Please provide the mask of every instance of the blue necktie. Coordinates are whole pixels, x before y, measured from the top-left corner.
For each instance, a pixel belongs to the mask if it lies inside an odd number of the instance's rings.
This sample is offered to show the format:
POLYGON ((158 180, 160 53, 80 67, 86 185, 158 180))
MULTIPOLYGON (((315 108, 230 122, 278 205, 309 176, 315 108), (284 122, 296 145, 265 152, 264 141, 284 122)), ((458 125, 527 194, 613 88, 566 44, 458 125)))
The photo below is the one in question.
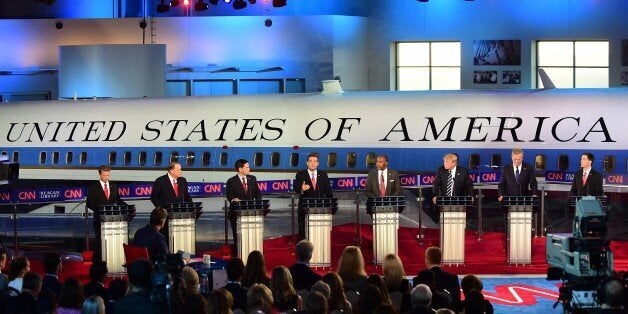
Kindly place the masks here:
POLYGON ((516 182, 519 182, 520 173, 519 171, 519 167, 516 167, 515 176, 516 182))

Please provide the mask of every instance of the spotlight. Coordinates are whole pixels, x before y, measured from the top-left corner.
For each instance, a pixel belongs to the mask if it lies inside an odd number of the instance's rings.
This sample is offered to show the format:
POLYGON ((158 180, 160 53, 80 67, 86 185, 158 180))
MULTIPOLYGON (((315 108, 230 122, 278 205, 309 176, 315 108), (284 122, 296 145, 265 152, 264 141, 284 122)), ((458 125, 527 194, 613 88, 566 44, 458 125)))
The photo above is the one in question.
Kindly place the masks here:
POLYGON ((170 6, 173 7, 175 7, 179 5, 180 3, 180 1, 178 0, 171 0, 170 2, 170 6))
POLYGON ((282 7, 286 6, 287 2, 287 0, 273 0, 273 7, 282 7))
POLYGON ((205 0, 198 0, 197 4, 196 2, 195 5, 195 11, 204 11, 208 9, 208 4, 203 1, 205 0))
POLYGON ((64 26, 63 22, 61 20, 57 20, 55 23, 55 25, 56 29, 61 30, 64 26))
POLYGON ((233 8, 237 10, 245 8, 247 5, 247 3, 243 0, 235 0, 233 3, 233 8))
POLYGON ((170 7, 170 6, 164 3, 164 0, 162 0, 159 2, 161 3, 157 5, 156 9, 157 13, 164 13, 169 11, 170 7))

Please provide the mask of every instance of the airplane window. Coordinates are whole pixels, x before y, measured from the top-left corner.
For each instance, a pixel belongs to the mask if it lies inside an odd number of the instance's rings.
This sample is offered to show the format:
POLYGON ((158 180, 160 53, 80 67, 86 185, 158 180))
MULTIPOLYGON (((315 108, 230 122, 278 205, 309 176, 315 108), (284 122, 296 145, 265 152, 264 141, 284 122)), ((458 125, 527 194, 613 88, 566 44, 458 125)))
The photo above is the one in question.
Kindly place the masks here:
POLYGON ((140 166, 144 166, 146 165, 147 157, 147 153, 144 151, 140 151, 138 155, 138 165, 140 166))
POLYGON ((66 155, 66 164, 72 164, 73 162, 73 152, 67 152, 66 155))
POLYGON ((480 163, 481 159, 479 154, 471 154, 469 157, 469 168, 472 169, 480 169, 480 163))
POLYGON ((211 156, 210 152, 203 152, 201 162, 202 166, 209 166, 210 164, 211 156))
POLYGON ((371 168, 375 166, 377 157, 377 154, 373 152, 369 152, 366 156, 366 167, 370 167, 371 168))
POLYGON ((280 163, 280 153, 278 152, 273 152, 271 155, 271 166, 274 167, 278 167, 280 163))
POLYGON ((53 152, 52 159, 52 164, 56 165, 57 163, 58 165, 59 161, 60 153, 58 152, 53 152))
POLYGON ((163 161, 163 153, 160 151, 156 151, 154 157, 154 165, 157 166, 161 166, 163 161))
POLYGON ((109 165, 114 165, 116 164, 117 154, 115 151, 111 151, 109 154, 109 165))
POLYGON ((569 166, 569 157, 566 155, 559 155, 558 158, 557 162, 558 162, 557 166, 559 171, 564 171, 568 170, 569 166))
POLYGON ((40 152, 39 161, 40 164, 42 165, 46 163, 47 156, 46 152, 40 152))
POLYGON ((224 152, 222 152, 220 156, 220 165, 222 166, 226 166, 228 161, 228 153, 224 152))
POLYGON ((297 153, 291 153, 290 162, 291 167, 295 167, 299 166, 299 154, 297 153))
POLYGON ((263 162, 263 153, 259 152, 256 152, 254 155, 254 165, 255 167, 259 167, 262 166, 263 162))
POLYGON ((19 162, 19 152, 16 151, 14 152, 13 153, 12 161, 15 162, 19 162))
POLYGON ((87 152, 81 152, 79 158, 79 162, 82 166, 83 165, 87 164, 87 152))
POLYGON ((547 160, 545 155, 541 154, 535 156, 535 163, 534 165, 535 171, 545 171, 546 167, 547 160))
POLYGON ((186 155, 186 166, 193 166, 195 161, 195 153, 192 151, 188 151, 186 155))
POLYGON ((129 166, 131 163, 132 153, 129 151, 125 151, 123 157, 123 165, 125 166, 129 166))
POLYGON ((357 154, 352 152, 348 153, 347 153, 346 159, 347 157, 347 167, 352 168, 356 166, 356 164, 357 154))
POLYGON ((327 161, 328 167, 336 167, 337 163, 337 154, 335 153, 329 153, 328 156, 327 161))
POLYGON ((616 165, 616 157, 612 155, 611 155, 604 156, 604 160, 603 158, 604 164, 604 171, 607 172, 611 172, 615 171, 616 165))
POLYGON ((169 160, 169 163, 175 162, 179 162, 179 157, 180 157, 178 152, 176 151, 172 151, 174 152, 171 152, 169 160))
POLYGON ((5 156, 9 155, 8 154, 6 151, 2 151, 0 154, 0 155, 5 156))
POLYGON ((490 159, 491 164, 490 165, 493 170, 497 170, 501 168, 502 166, 502 159, 501 155, 497 154, 495 154, 491 156, 491 161, 490 159))

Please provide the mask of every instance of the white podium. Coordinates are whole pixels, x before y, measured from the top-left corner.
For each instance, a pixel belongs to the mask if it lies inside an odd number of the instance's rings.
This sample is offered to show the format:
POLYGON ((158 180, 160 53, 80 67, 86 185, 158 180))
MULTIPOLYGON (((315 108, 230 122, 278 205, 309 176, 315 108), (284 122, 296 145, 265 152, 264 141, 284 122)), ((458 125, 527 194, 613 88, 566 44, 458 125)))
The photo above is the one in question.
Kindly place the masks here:
POLYGON ((176 252, 181 251, 192 254, 195 254, 195 247, 196 239, 195 226, 196 220, 202 213, 202 202, 188 202, 184 203, 175 203, 163 204, 168 213, 168 240, 170 252, 176 252))
POLYGON ((264 226, 264 219, 269 207, 269 200, 241 200, 232 204, 230 208, 237 216, 237 229, 238 243, 237 252, 239 257, 246 259, 250 252, 257 250, 263 254, 264 226))
POLYGON ((466 207, 472 204, 472 198, 469 196, 442 196, 437 198, 437 205, 441 207, 440 220, 440 246, 443 255, 442 259, 442 263, 449 265, 459 265, 464 264, 465 258, 465 240, 466 218, 466 207))
POLYGON ((507 219, 507 261, 509 264, 522 265, 531 264, 532 232, 532 219, 533 207, 538 205, 538 198, 530 196, 504 196, 501 203, 508 208, 507 219))
POLYGON ((336 198, 304 198, 300 200, 300 208, 305 216, 305 236, 314 246, 312 257, 310 261, 310 266, 315 267, 331 267, 331 240, 332 218, 338 207, 336 198))
POLYGON ((102 260, 107 262, 109 272, 113 274, 126 272, 123 266, 125 259, 123 248, 123 244, 128 244, 128 222, 134 217, 135 211, 134 206, 122 205, 104 205, 99 207, 98 212, 100 216, 101 226, 101 254, 102 260))
POLYGON ((399 213, 405 208, 405 197, 401 196, 389 196, 385 197, 370 198, 367 202, 367 212, 372 213, 373 223, 372 221, 373 235, 373 263, 377 265, 381 264, 387 254, 393 253, 398 255, 398 240, 399 218, 399 213))

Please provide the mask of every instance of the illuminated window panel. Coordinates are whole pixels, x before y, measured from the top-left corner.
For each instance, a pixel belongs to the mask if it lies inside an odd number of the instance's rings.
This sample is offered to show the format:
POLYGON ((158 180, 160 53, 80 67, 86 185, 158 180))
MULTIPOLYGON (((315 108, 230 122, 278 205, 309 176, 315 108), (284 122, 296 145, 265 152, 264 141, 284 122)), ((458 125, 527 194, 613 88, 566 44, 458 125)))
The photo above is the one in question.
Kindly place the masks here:
POLYGON ((573 42, 538 42, 538 66, 542 67, 547 66, 573 66, 573 42))
POLYGON ((461 85, 460 79, 461 75, 459 67, 449 67, 445 68, 433 67, 432 70, 432 90, 459 90, 461 85))
POLYGON ((429 90, 429 68, 425 67, 408 67, 406 68, 398 68, 398 76, 397 80, 398 84, 398 90, 402 91, 413 90, 429 90))
POLYGON ((609 42, 575 42, 575 66, 577 67, 581 66, 596 67, 609 67, 609 42))
POLYGON ((461 55, 461 49, 460 42, 406 42, 404 43, 397 43, 397 74, 397 90, 403 91, 414 90, 451 90, 460 89, 461 83, 460 75, 461 55))
POLYGON ((435 42, 431 44, 431 66, 460 66, 461 60, 460 50, 461 50, 459 42, 435 42))
POLYGON ((397 47, 397 66, 403 67, 406 66, 429 66, 429 43, 399 43, 397 47))
POLYGON ((575 88, 609 88, 609 81, 608 68, 575 68, 575 88))
MULTIPOLYGON (((549 77, 554 84, 556 88, 573 88, 574 85, 573 80, 573 68, 569 67, 556 67, 554 68, 543 68, 546 72, 549 77)), ((541 81, 540 76, 538 79, 539 87, 542 88, 544 87, 541 81)))

